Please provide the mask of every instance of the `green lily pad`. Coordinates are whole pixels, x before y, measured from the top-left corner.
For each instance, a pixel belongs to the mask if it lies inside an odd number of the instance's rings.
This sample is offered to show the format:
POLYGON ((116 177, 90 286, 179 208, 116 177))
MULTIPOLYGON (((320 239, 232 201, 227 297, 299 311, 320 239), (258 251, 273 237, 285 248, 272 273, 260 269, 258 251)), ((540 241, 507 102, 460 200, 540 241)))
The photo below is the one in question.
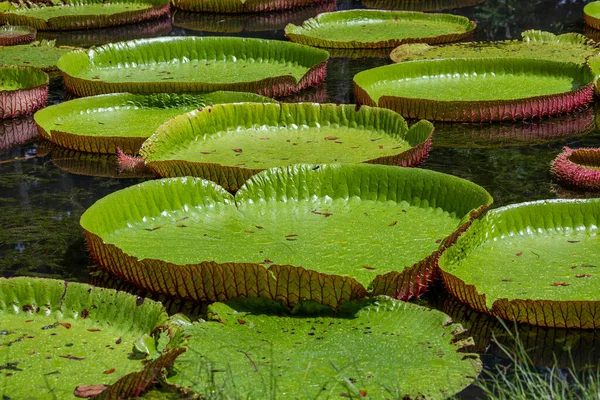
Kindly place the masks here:
POLYGON ((60 58, 58 65, 62 72, 67 89, 79 96, 88 96, 105 93, 120 92, 142 93, 228 90, 254 92, 272 97, 285 96, 323 82, 328 55, 326 51, 281 41, 227 37, 167 37, 110 44, 86 51, 73 52, 60 58))
POLYGON ((104 95, 72 100, 48 107, 36 113, 34 117, 42 137, 63 147, 78 151, 94 153, 115 154, 115 149, 119 148, 126 153, 137 154, 142 143, 164 122, 171 118, 188 111, 219 103, 248 101, 259 102, 273 102, 273 100, 252 93, 229 92, 216 92, 205 94, 166 94, 138 95, 126 93, 104 95))
POLYGON ((600 148, 586 148, 572 149, 566 146, 552 164, 552 172, 554 177, 558 183, 572 189, 595 192, 600 190, 600 148))
POLYGON ((179 9, 196 12, 221 13, 240 13, 263 12, 285 10, 298 7, 306 7, 325 3, 331 0, 173 0, 173 6, 179 9))
POLYGON ((204 397, 218 390, 229 398, 284 398, 305 399, 346 397, 351 398, 393 399, 410 398, 445 399, 473 382, 482 369, 478 355, 466 353, 462 349, 472 341, 456 337, 463 331, 461 325, 453 324, 449 317, 441 312, 383 297, 347 304, 334 315, 330 310, 318 309, 302 316, 291 314, 277 304, 238 301, 227 304, 217 303, 210 305, 208 310, 209 320, 185 327, 185 333, 191 335, 190 350, 176 361, 174 373, 169 382, 192 390, 204 397))
POLYGON ((358 73, 354 78, 355 98, 362 104, 389 108, 408 118, 422 118, 439 121, 459 121, 478 122, 527 119, 566 113, 583 107, 591 101, 593 93, 593 74, 587 66, 581 64, 531 59, 483 58, 479 59, 448 59, 405 62, 376 68, 358 73))
POLYGON ((15 25, 27 25, 39 30, 65 30, 98 28, 133 23, 154 19, 169 14, 169 3, 165 0, 118 0, 114 1, 96 0, 80 0, 76 2, 58 1, 49 5, 41 3, 29 3, 23 4, 6 2, 0 3, 0 22, 15 25))
POLYGON ((0 47, 0 64, 5 64, 27 66, 39 68, 45 71, 52 71, 57 69, 57 63, 61 56, 76 49, 72 47, 64 47, 56 46, 54 41, 49 41, 44 40, 23 45, 17 45, 5 47, 0 47))
POLYGON ((583 10, 584 14, 584 20, 585 24, 593 28, 593 29, 600 30, 600 1, 594 1, 586 4, 583 10))
POLYGON ((304 22, 301 27, 289 23, 285 30, 286 36, 293 42, 319 47, 338 48, 388 48, 397 46, 401 44, 418 42, 434 44, 451 42, 460 40, 472 34, 476 24, 465 17, 448 14, 428 14, 417 12, 387 11, 374 10, 349 10, 321 14, 304 22))
POLYGON ((363 5, 368 8, 391 10, 422 11, 437 11, 446 9, 450 9, 474 6, 483 2, 486 0, 362 0, 363 5))
POLYGON ((44 106, 48 96, 49 86, 49 78, 47 74, 39 69, 31 67, 22 67, 10 65, 0 65, 0 119, 19 117, 31 113, 44 106))
POLYGON ((400 298, 409 298, 423 291, 433 272, 433 261, 443 240, 491 203, 491 197, 484 189, 467 181, 431 171, 376 165, 298 165, 285 168, 274 168, 255 175, 233 196, 212 182, 190 177, 150 181, 112 194, 98 201, 84 213, 80 222, 85 232, 92 256, 102 268, 136 285, 158 293, 202 301, 218 301, 235 297, 263 297, 284 301, 291 306, 306 298, 334 307, 345 301, 365 296, 369 286, 373 294, 391 294, 400 298))
POLYGON ((522 41, 512 40, 493 42, 474 42, 458 43, 442 46, 430 46, 426 44, 403 44, 391 51, 390 58, 395 62, 418 60, 428 60, 454 58, 522 58, 584 63, 587 57, 598 53, 599 49, 596 44, 583 35, 576 33, 568 33, 557 35, 547 32, 535 30, 528 30, 521 33, 522 41))
POLYGON ((549 200, 507 206, 490 211, 482 218, 475 221, 453 246, 443 253, 438 262, 446 285, 452 294, 476 309, 508 320, 540 326, 597 329, 600 325, 600 300, 597 295, 600 287, 600 275, 598 261, 600 254, 598 228, 600 217, 600 199, 587 200, 549 200))
POLYGON ((19 26, 5 25, 0 27, 0 46, 10 46, 18 44, 22 44, 31 42, 35 40, 36 34, 36 30, 28 26, 19 26))
POLYGON ((424 120, 409 129, 402 116, 389 110, 367 107, 356 109, 354 105, 344 105, 303 103, 278 104, 240 103, 218 105, 178 116, 165 123, 143 144, 141 153, 147 165, 158 177, 195 176, 211 180, 230 191, 235 191, 253 175, 265 169, 303 163, 369 163, 408 166, 414 166, 427 157, 434 125, 424 120))
MULTIPOLYGON (((0 280, 0 355, 3 359, 0 392, 6 398, 66 399, 74 397, 73 392, 77 386, 112 385, 130 373, 143 370, 140 360, 148 358, 142 353, 136 352, 136 343, 142 338, 152 339, 150 335, 156 328, 167 324, 167 316, 161 304, 109 289, 94 288, 88 285, 46 279, 15 278, 0 280)), ((131 376, 133 383, 142 383, 139 377, 131 376)), ((176 342, 171 342, 166 348, 174 348, 176 342)))

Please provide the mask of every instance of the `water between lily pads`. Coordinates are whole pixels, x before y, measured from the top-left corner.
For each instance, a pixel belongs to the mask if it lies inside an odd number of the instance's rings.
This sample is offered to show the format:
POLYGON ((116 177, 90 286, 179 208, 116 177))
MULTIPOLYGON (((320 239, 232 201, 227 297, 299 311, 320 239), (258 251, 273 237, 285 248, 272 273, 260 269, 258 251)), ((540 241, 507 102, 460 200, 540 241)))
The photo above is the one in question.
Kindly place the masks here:
MULTIPOLYGON (((33 138, 36 126, 26 119, 0 122, 0 269, 2 276, 22 275, 59 278, 76 281, 89 282, 89 262, 83 235, 79 226, 80 215, 96 200, 114 191, 140 182, 147 178, 116 178, 114 158, 88 158, 68 152, 48 152, 48 147, 33 138), (27 144, 13 145, 28 140, 27 144)), ((549 167, 550 163, 563 147, 598 146, 600 133, 595 124, 597 112, 593 107, 570 116, 541 121, 496 125, 437 124, 430 156, 421 167, 460 176, 483 186, 494 196, 496 206, 525 201, 556 197, 561 193, 552 183, 549 167)), ((521 30, 533 28, 559 33, 583 31, 583 0, 544 0, 524 2, 516 0, 488 0, 479 5, 456 9, 451 11, 475 19, 479 24, 474 40, 519 39, 521 30)), ((569 349, 577 367, 597 365, 600 355, 595 349, 598 339, 594 332, 582 332, 523 327, 520 331, 522 339, 531 350, 535 363, 541 367, 551 365, 555 355, 561 366, 569 365, 569 349)), ((330 60, 325 84, 296 95, 292 101, 354 103, 352 79, 357 72, 390 63, 386 58, 337 58, 330 60)), ((432 291, 417 302, 440 309, 468 327, 475 337, 476 347, 487 367, 506 362, 489 342, 493 333, 502 336, 502 331, 495 321, 461 306, 447 295, 434 295, 432 291)), ((130 27, 113 28, 103 31, 68 33, 45 33, 43 37, 56 38, 59 44, 78 45, 100 44, 109 41, 163 35, 216 35, 212 33, 178 28, 166 29, 164 20, 134 28, 130 27), (73 38, 80 43, 70 42, 73 38)), ((274 23, 279 18, 268 18, 269 26, 263 31, 254 24, 241 32, 228 34, 273 39, 284 39, 285 18, 293 18, 293 13, 285 13, 280 27, 274 23)), ((62 102, 66 96, 60 78, 53 78, 49 103, 62 102)), ((337 10, 361 8, 359 0, 339 0, 337 10)), ((468 389, 461 395, 466 398, 474 396, 468 389)), ((218 30, 220 26, 210 26, 211 31, 218 30)), ((227 25, 225 20, 220 19, 216 22, 227 25)))

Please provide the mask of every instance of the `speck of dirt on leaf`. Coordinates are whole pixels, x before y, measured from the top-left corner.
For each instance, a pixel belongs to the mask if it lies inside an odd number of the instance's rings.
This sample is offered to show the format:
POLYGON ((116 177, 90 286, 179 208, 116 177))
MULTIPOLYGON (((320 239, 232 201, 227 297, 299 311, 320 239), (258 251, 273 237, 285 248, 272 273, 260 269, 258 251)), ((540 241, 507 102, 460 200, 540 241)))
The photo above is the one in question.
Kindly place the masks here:
POLYGON ((524 252, 519 252, 515 254, 517 257, 520 257, 523 253, 524 252))
POLYGON ((564 282, 554 282, 556 283, 552 283, 551 286, 569 286, 569 284, 564 282))

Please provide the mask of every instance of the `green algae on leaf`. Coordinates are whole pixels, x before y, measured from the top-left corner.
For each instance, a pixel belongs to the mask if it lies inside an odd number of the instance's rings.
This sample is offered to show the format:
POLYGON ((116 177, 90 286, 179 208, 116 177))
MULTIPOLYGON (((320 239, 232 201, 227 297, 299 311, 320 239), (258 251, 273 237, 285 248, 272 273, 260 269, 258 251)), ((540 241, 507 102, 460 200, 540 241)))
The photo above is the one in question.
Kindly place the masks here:
POLYGON ((370 285, 372 294, 387 294, 402 298, 411 298, 424 290, 433 272, 433 261, 444 238, 451 235, 492 202, 489 194, 477 185, 448 175, 417 169, 363 164, 347 165, 302 165, 266 170, 254 176, 233 196, 212 182, 189 177, 150 181, 107 196, 86 211, 81 219, 92 257, 108 272, 157 293, 202 301, 219 301, 235 297, 264 297, 283 301, 291 306, 306 298, 334 307, 345 301, 365 296, 370 285))
POLYGON ((336 313, 320 308, 304 309, 292 314, 279 305, 253 301, 234 301, 227 304, 217 303, 208 306, 209 320, 185 327, 185 333, 191 335, 190 350, 176 361, 173 375, 168 382, 192 390, 203 397, 217 388, 228 398, 283 398, 306 399, 343 397, 380 399, 389 398, 411 398, 444 399, 472 383, 482 369, 479 357, 461 350, 471 341, 456 336, 464 331, 460 325, 453 324, 449 317, 441 312, 384 297, 380 297, 346 304, 336 313))
POLYGON ((62 72, 68 90, 79 96, 88 96, 105 93, 121 92, 144 93, 173 92, 188 92, 226 90, 253 92, 271 97, 287 96, 306 88, 320 84, 324 79, 328 53, 323 50, 281 41, 228 37, 167 37, 110 44, 86 51, 73 52, 65 55, 60 59, 58 65, 62 72))
POLYGON ((137 154, 142 143, 165 121, 180 114, 214 104, 249 101, 256 102, 273 102, 273 100, 255 94, 238 92, 215 92, 200 94, 174 94, 162 93, 147 95, 138 95, 126 93, 103 95, 72 100, 48 107, 36 113, 34 117, 42 137, 63 147, 78 151, 94 153, 115 154, 116 147, 129 154, 137 154))
POLYGON ((576 33, 568 33, 557 35, 547 32, 535 30, 528 30, 521 33, 522 41, 510 40, 494 42, 472 42, 458 43, 441 46, 430 46, 426 44, 404 44, 397 47, 391 52, 390 57, 394 62, 399 62, 417 60, 428 60, 454 58, 522 58, 581 63, 585 63, 586 58, 592 55, 597 54, 599 50, 596 44, 583 35, 576 33))
POLYGON ((26 278, 0 279, 0 356, 3 360, 1 394, 9 398, 63 399, 74 398, 73 391, 77 386, 96 385, 111 385, 126 375, 144 368, 139 359, 131 357, 133 346, 138 337, 152 332, 157 327, 167 324, 167 316, 159 302, 145 301, 140 305, 135 296, 113 290, 97 288, 87 285, 53 280, 26 278))
POLYGON ((44 106, 48 96, 49 86, 49 78, 47 74, 39 69, 31 67, 22 67, 10 65, 0 65, 0 119, 19 117, 33 112, 44 106))
POLYGON ((21 26, 5 25, 0 27, 0 46, 9 46, 28 43, 34 41, 36 36, 36 31, 34 28, 27 26, 21 26))
POLYGON ((167 15, 169 11, 169 2, 165 0, 118 0, 114 1, 94 0, 80 0, 76 2, 62 1, 43 3, 18 3, 4 2, 0 3, 0 23, 27 25, 39 30, 66 30, 98 28, 140 22, 157 18, 167 15))
POLYGON ((356 109, 354 105, 317 104, 312 103, 290 104, 239 103, 218 105, 178 116, 165 123, 143 144, 141 153, 150 169, 159 177, 195 176, 211 180, 230 191, 236 191, 251 176, 265 169, 303 163, 369 163, 408 166, 415 166, 428 156, 433 125, 423 120, 409 129, 402 116, 389 110, 367 107, 356 109))
POLYGON ((288 25, 285 30, 286 36, 293 42, 319 47, 334 48, 389 48, 405 43, 427 43, 431 44, 446 43, 460 40, 472 34, 476 24, 465 17, 446 14, 428 14, 416 12, 411 12, 368 10, 349 10, 321 14, 304 22, 302 26, 288 25))
POLYGON ((470 228, 439 258, 439 265, 446 286, 452 294, 476 309, 508 320, 540 326, 595 329, 600 328, 600 300, 597 295, 600 285, 598 267, 600 248, 598 244, 598 222, 600 218, 600 199, 584 200, 550 200, 512 205, 492 210, 472 224, 470 228))
POLYGON ((593 99, 593 73, 587 66, 582 64, 533 59, 483 58, 479 59, 448 59, 413 61, 380 67, 358 73, 354 78, 355 96, 361 104, 389 108, 408 118, 423 118, 439 121, 461 121, 476 122, 514 120, 537 118, 569 112, 583 107, 593 99))

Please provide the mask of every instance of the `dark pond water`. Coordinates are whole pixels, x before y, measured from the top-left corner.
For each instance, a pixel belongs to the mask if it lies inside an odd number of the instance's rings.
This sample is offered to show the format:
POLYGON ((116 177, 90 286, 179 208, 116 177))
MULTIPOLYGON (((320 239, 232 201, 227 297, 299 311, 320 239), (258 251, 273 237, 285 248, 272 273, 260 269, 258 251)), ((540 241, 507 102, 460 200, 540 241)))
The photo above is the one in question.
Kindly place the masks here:
MULTIPOLYGON (((114 191, 138 183, 147 178, 117 177, 114 160, 50 149, 35 139, 35 127, 31 119, 0 122, 0 273, 5 277, 21 275, 58 278, 84 282, 90 282, 90 264, 79 222, 80 215, 98 199, 114 191), (26 144, 14 144, 28 135, 32 139, 26 144)), ((595 123, 597 111, 593 107, 573 115, 542 121, 497 125, 437 124, 431 153, 423 167, 468 179, 485 187, 494 197, 496 206, 524 201, 558 197, 549 173, 549 164, 563 146, 599 146, 600 134, 595 123), (550 139, 541 137, 551 133, 550 139)), ((169 35, 234 35, 284 40, 283 28, 287 22, 299 22, 320 12, 334 10, 336 3, 317 8, 284 13, 243 16, 212 16, 175 12, 172 19, 115 29, 60 34, 43 32, 42 38, 57 39, 59 44, 86 46, 120 40, 169 35)), ((577 0, 488 0, 484 1, 464 0, 464 4, 476 4, 445 11, 467 16, 478 22, 475 40, 499 40, 519 37, 524 29, 540 29, 558 33, 583 31, 582 7, 588 2, 577 0)), ((599 357, 596 347, 597 333, 521 327, 520 334, 536 364, 541 367, 551 365, 555 357, 561 366, 568 366, 571 354, 576 366, 597 365, 599 357)), ((486 367, 505 362, 499 351, 490 341, 493 334, 503 337, 503 330, 497 322, 461 306, 438 290, 423 297, 419 302, 442 310, 469 328, 476 341, 476 351, 482 354, 486 367)), ((344 103, 353 103, 352 78, 357 72, 389 63, 387 58, 334 58, 329 63, 326 81, 322 86, 296 96, 293 100, 344 103)), ((62 102, 66 95, 59 77, 52 79, 50 103, 62 102)), ((338 0, 337 10, 364 7, 359 0, 338 0)), ((461 0, 440 0, 454 7, 461 4, 461 0)), ((479 395, 473 390, 467 390, 461 395, 466 398, 479 395)))

